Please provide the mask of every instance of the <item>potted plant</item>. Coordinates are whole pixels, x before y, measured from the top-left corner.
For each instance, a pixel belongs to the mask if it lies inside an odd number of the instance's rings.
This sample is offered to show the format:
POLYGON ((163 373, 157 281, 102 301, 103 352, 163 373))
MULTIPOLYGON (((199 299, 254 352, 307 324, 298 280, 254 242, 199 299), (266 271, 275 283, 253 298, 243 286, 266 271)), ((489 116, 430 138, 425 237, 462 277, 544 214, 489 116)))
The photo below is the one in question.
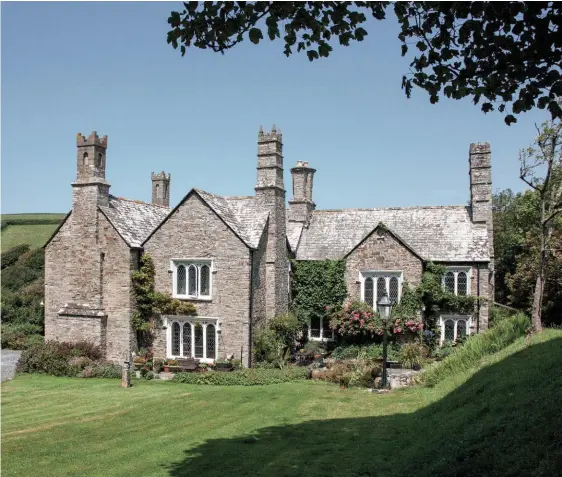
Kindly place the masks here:
POLYGON ((143 368, 146 364, 147 362, 145 358, 141 356, 136 356, 135 358, 134 356, 133 365, 135 370, 139 370, 143 368))
POLYGON ((221 372, 229 372, 233 370, 234 368, 233 364, 230 361, 222 359, 220 359, 215 361, 215 370, 221 372))
POLYGON ((178 361, 174 359, 168 359, 163 363, 164 372, 175 372, 179 367, 178 365, 178 361))

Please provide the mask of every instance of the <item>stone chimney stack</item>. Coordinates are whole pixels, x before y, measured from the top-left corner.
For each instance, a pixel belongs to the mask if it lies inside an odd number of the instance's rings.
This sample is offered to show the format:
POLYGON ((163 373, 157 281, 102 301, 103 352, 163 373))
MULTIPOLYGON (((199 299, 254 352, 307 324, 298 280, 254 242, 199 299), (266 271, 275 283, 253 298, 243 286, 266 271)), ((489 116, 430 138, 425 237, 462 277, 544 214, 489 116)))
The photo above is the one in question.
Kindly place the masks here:
POLYGON ((309 167, 308 162, 298 161, 295 167, 291 169, 293 192, 293 198, 289 202, 289 221, 300 222, 308 224, 312 212, 315 208, 315 204, 312 199, 313 189, 313 180, 316 170, 309 167))
POLYGON ((267 231, 266 259, 266 277, 265 284, 266 292, 265 309, 267 319, 286 313, 288 309, 288 253, 287 248, 285 194, 283 176, 282 133, 273 125, 271 132, 264 132, 261 126, 258 135, 258 148, 257 183, 255 188, 257 201, 263 207, 269 210, 269 215, 267 231))
POLYGON ((169 207, 170 205, 170 186, 171 174, 167 174, 163 171, 160 173, 152 173, 152 204, 157 205, 169 207))
MULTIPOLYGON (((494 274, 495 270, 494 255, 494 249, 492 195, 491 158, 491 149, 489 143, 471 143, 469 151, 470 200, 470 205, 473 224, 485 227, 487 232, 490 263, 486 269, 479 269, 479 280, 480 286, 479 295, 486 297, 490 303, 494 301, 494 274)), ((480 328, 485 329, 488 324, 488 313, 489 307, 487 302, 482 302, 480 306, 480 328)))

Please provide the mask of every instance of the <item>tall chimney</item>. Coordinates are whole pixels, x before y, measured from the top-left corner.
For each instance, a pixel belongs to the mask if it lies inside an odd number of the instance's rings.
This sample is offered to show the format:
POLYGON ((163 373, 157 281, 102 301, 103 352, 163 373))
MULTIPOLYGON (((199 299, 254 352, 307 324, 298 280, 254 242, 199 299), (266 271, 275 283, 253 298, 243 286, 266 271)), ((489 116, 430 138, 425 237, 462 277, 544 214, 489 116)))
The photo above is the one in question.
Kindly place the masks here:
POLYGON ((300 222, 308 224, 313 210, 315 209, 315 204, 312 199, 314 174, 316 170, 309 167, 308 162, 298 161, 295 167, 291 169, 293 192, 293 198, 289 202, 289 221, 300 222))
POLYGON ((171 174, 167 174, 163 171, 160 173, 152 173, 151 177, 152 179, 152 204, 157 205, 169 207, 170 201, 170 186, 171 174))

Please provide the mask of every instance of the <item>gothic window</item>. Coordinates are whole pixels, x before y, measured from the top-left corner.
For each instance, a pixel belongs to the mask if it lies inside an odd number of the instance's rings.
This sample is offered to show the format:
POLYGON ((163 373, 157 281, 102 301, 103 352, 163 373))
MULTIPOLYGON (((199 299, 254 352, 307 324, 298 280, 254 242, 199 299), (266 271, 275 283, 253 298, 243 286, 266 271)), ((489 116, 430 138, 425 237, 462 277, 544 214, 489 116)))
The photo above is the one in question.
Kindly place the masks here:
POLYGON ((88 153, 86 152, 84 152, 82 159, 82 164, 84 165, 88 165, 88 153))
POLYGON ((183 324, 183 356, 188 357, 192 357, 192 330, 191 323, 187 322, 183 324))
POLYGON ((172 267, 173 277, 173 294, 174 298, 194 299, 210 300, 212 293, 212 264, 211 260, 198 262, 185 260, 174 261, 172 267))
POLYGON ((364 301, 371 306, 375 306, 373 304, 374 291, 373 284, 373 278, 368 276, 365 280, 364 287, 364 301))
POLYGON ((443 276, 442 282, 443 288, 453 294, 465 296, 470 295, 470 279, 471 267, 466 266, 464 267, 448 267, 448 271, 443 276))
POLYGON ((180 356, 180 327, 179 323, 175 322, 174 322, 172 326, 172 353, 170 353, 174 356, 180 356))
POLYGON ((446 341, 456 341, 465 338, 470 332, 470 325, 472 317, 468 315, 446 315, 440 317, 440 324, 441 330, 440 343, 442 344, 446 341))
POLYGON ((161 185, 157 184, 155 186, 155 194, 156 198, 161 198, 161 191, 160 186, 161 185))
POLYGON ((194 328, 195 328, 194 341, 194 352, 195 358, 203 358, 204 351, 203 328, 201 324, 196 324, 194 328))
POLYGON ((180 295, 185 295, 186 293, 186 269, 184 265, 179 265, 177 268, 177 294, 180 295))
POLYGON ((378 302, 385 293, 394 304, 400 302, 402 278, 402 272, 394 271, 366 271, 361 273, 364 278, 361 291, 362 299, 376 310, 378 302))
POLYGON ((207 359, 215 359, 216 340, 215 337, 216 337, 215 326, 211 324, 208 324, 206 330, 206 338, 207 344, 206 342, 207 359))

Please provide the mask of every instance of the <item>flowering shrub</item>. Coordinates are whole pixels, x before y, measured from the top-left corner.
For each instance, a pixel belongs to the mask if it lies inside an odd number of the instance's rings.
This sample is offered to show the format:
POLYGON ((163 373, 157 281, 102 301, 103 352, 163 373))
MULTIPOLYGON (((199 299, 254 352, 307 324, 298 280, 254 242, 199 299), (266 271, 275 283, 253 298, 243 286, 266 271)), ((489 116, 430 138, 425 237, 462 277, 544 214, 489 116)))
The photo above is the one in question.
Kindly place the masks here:
POLYGON ((355 300, 346 302, 341 306, 327 306, 326 310, 330 317, 330 325, 340 336, 347 337, 373 336, 376 334, 383 335, 383 326, 379 315, 366 303, 355 300))
POLYGON ((396 318, 391 326, 392 333, 397 334, 408 333, 406 332, 414 333, 418 333, 424 330, 424 325, 421 321, 414 319, 406 319, 398 317, 396 318))

